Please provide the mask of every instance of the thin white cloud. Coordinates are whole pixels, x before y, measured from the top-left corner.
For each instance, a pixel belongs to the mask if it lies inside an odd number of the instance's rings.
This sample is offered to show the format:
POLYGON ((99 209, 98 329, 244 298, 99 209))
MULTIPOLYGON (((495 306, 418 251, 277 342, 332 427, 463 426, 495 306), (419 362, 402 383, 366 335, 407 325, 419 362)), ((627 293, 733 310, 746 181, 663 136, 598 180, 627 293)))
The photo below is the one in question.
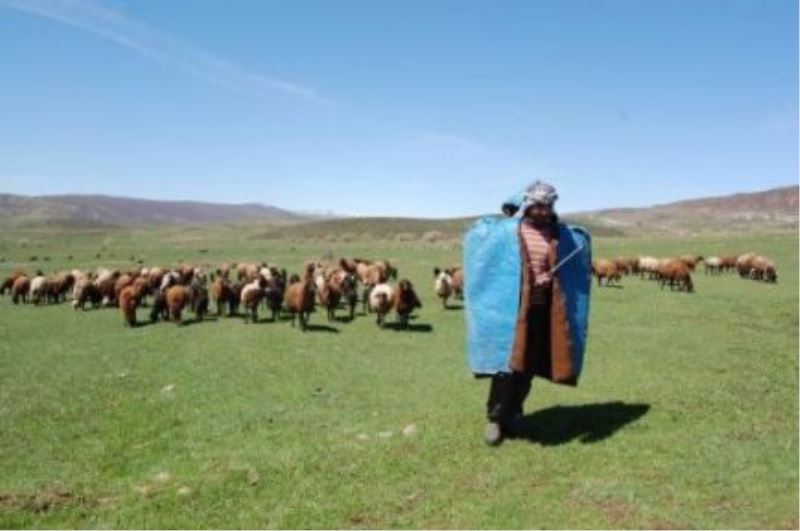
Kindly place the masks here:
POLYGON ((132 50, 150 59, 173 67, 207 82, 233 92, 259 96, 275 91, 318 103, 330 103, 325 98, 321 97, 315 89, 289 81, 264 76, 247 70, 236 64, 220 58, 204 50, 182 41, 133 18, 91 0, 0 0, 0 5, 59 22, 94 34, 118 45, 132 50))

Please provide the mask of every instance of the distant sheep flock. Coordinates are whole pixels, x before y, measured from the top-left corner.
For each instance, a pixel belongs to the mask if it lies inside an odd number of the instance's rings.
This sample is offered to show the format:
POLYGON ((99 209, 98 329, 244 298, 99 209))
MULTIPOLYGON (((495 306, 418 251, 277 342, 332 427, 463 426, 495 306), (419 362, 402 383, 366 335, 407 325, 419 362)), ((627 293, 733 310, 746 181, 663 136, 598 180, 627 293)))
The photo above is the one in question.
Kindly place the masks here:
POLYGON ((611 259, 598 259, 592 263, 592 273, 597 279, 598 286, 602 286, 604 282, 606 286, 619 285, 622 277, 633 274, 659 282, 662 289, 669 284, 670 289, 691 292, 695 291, 692 276, 700 262, 704 263, 704 274, 715 275, 736 271, 741 278, 776 283, 777 279, 777 269, 775 263, 767 258, 754 253, 747 253, 739 256, 712 256, 707 258, 697 255, 686 255, 678 257, 660 258, 649 256, 642 256, 634 258, 622 257, 611 259))
POLYGON ((217 316, 243 314, 245 322, 257 322, 259 308, 263 306, 275 322, 282 315, 304 331, 308 328, 310 315, 318 305, 325 309, 327 321, 336 321, 336 312, 342 305, 347 312, 346 320, 352 320, 360 300, 365 314, 375 313, 377 325, 384 327, 388 313, 395 312, 398 329, 408 328, 410 315, 422 305, 408 278, 392 284, 397 277, 397 270, 388 260, 350 259, 343 258, 336 262, 313 261, 306 264, 302 276, 295 274, 288 277, 286 271, 266 262, 224 264, 214 269, 183 264, 172 268, 163 267, 139 268, 124 271, 102 267, 93 272, 77 270, 45 276, 41 270, 31 277, 20 270, 9 276, 0 287, 0 296, 10 292, 13 303, 29 303, 37 305, 64 302, 71 296, 73 309, 118 307, 127 326, 137 326, 137 307, 150 306, 150 322, 162 320, 183 324, 183 311, 192 310, 196 320, 203 320, 210 310, 212 301, 217 316))
MULTIPOLYGON (((102 306, 119 307, 125 325, 136 326, 138 307, 148 306, 150 322, 162 320, 183 323, 183 311, 191 310, 199 321, 210 313, 212 301, 217 316, 243 315, 245 322, 257 322, 260 307, 269 312, 271 321, 277 321, 282 315, 304 331, 308 328, 310 316, 317 306, 324 308, 327 321, 335 321, 337 309, 344 308, 348 314, 344 321, 353 321, 359 302, 364 314, 375 314, 378 326, 385 327, 387 315, 394 312, 398 329, 408 328, 411 313, 423 306, 408 278, 392 283, 397 277, 397 268, 387 260, 341 258, 337 261, 313 261, 306 264, 302 275, 294 274, 287 278, 287 271, 266 263, 225 263, 214 269, 183 264, 176 267, 144 267, 125 271, 101 267, 93 272, 74 270, 45 276, 40 270, 31 276, 19 270, 6 278, 0 287, 0 296, 9 293, 14 304, 22 302, 38 305, 64 302, 71 296, 73 309, 98 308, 102 306)), ((738 256, 708 257, 693 255, 665 258, 646 256, 631 258, 598 259, 592 263, 592 273, 597 279, 598 286, 619 286, 623 276, 634 275, 659 282, 660 286, 687 292, 694 292, 692 275, 702 261, 705 275, 718 275, 736 271, 741 278, 776 283, 777 270, 774 262, 753 252, 738 256)), ((464 300, 464 272, 460 266, 433 269, 433 291, 446 310, 451 299, 464 300)))

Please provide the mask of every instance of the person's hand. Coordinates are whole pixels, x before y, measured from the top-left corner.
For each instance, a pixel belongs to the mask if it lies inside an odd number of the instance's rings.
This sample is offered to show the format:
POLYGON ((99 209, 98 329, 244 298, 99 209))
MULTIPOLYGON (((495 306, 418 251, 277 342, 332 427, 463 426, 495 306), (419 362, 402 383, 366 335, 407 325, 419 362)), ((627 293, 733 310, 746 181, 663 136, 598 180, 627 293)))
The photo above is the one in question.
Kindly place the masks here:
POLYGON ((536 276, 534 281, 534 285, 538 287, 549 285, 552 281, 552 277, 550 273, 545 272, 537 275, 536 276))

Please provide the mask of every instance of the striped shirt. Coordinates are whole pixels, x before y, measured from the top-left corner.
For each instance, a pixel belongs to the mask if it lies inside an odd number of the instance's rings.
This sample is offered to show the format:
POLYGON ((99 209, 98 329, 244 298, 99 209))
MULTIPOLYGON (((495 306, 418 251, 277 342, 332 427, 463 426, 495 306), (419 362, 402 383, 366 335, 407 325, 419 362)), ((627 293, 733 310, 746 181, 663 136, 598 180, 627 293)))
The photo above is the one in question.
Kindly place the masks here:
POLYGON ((542 286, 535 286, 534 281, 536 276, 548 270, 548 256, 553 237, 552 232, 549 225, 543 228, 536 228, 527 219, 521 223, 521 236, 527 252, 531 275, 530 294, 530 304, 535 305, 546 304, 551 286, 550 284, 542 286))

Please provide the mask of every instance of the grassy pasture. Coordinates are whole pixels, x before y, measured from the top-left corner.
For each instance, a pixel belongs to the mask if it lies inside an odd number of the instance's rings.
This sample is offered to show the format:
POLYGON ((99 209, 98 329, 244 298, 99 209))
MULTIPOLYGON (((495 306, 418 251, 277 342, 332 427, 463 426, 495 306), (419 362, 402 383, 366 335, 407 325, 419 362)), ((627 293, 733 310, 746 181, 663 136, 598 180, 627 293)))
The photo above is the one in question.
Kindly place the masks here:
MULTIPOLYGON (((264 229, 218 226, 179 230, 125 230, 57 232, 53 229, 9 231, 0 236, 0 271, 129 265, 131 256, 153 263, 267 259, 297 270, 303 261, 328 254, 390 257, 414 283, 424 302, 411 331, 378 330, 370 316, 302 333, 285 322, 245 324, 239 319, 223 319, 178 327, 169 323, 125 329, 118 310, 75 312, 67 305, 15 308, 7 297, 0 299, 0 527, 141 527, 145 528, 340 527, 616 528, 621 527, 798 528, 798 259, 796 234, 683 239, 595 238, 594 255, 761 252, 776 260, 780 276, 777 285, 695 274, 696 294, 671 293, 646 280, 625 277, 622 288, 594 289, 587 361, 580 385, 571 389, 536 380, 526 408, 527 436, 490 449, 481 440, 488 382, 471 378, 465 363, 463 312, 441 309, 432 295, 432 266, 458 262, 459 248, 420 242, 263 238, 264 229)), ((310 322, 327 326, 320 311, 310 322)))

